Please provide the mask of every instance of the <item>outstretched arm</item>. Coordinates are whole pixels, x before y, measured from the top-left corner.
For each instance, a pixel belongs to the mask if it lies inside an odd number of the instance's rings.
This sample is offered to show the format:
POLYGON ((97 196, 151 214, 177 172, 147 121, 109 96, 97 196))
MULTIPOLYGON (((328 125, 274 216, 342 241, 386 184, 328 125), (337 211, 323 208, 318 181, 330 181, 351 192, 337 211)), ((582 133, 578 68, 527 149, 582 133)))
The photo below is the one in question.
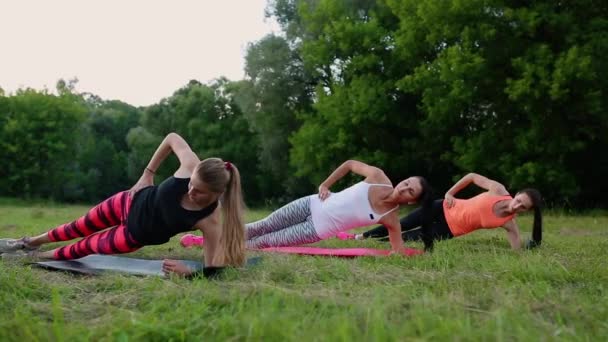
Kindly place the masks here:
POLYGON ((323 200, 329 196, 329 188, 336 182, 350 172, 355 173, 364 177, 366 181, 374 183, 391 184, 388 178, 381 169, 355 160, 348 160, 338 167, 319 187, 319 197, 323 200))
POLYGON ((506 229, 508 238, 512 249, 515 250, 519 250, 521 247, 521 241, 519 229, 517 224, 513 218, 512 220, 508 221, 503 227, 506 229))
POLYGON ((403 240, 402 236, 401 227, 398 218, 397 214, 398 213, 394 212, 389 214, 387 218, 379 221, 384 225, 388 231, 388 235, 391 246, 392 251, 398 253, 402 253, 405 249, 403 240))
POLYGON ((141 177, 131 190, 133 193, 136 192, 142 188, 153 185, 153 176, 158 168, 171 152, 175 153, 180 163, 180 166, 174 175, 177 177, 188 178, 198 163, 199 159, 184 139, 176 133, 169 133, 164 139, 158 147, 147 165, 141 177))
POLYGON ((448 190, 445 195, 445 200, 447 201, 448 207, 453 207, 453 202, 454 196, 461 190, 465 188, 472 183, 494 194, 499 195, 507 195, 509 194, 505 187, 501 184, 484 176, 474 173, 469 173, 455 183, 453 187, 448 190))
MULTIPOLYGON (((218 206, 214 212, 209 216, 198 222, 195 227, 201 230, 205 238, 203 248, 203 267, 215 267, 222 266, 221 264, 223 259, 221 253, 224 253, 220 243, 221 237, 221 231, 220 206, 218 206)), ((177 260, 165 259, 162 265, 162 269, 165 274, 175 274, 181 277, 186 277, 195 274, 196 272, 183 263, 177 260)))
POLYGON ((222 229, 221 216, 220 214, 221 210, 221 205, 218 205, 213 214, 202 220, 200 225, 197 225, 205 238, 203 246, 203 251, 204 267, 214 267, 223 266, 224 258, 224 250, 221 244, 222 229))

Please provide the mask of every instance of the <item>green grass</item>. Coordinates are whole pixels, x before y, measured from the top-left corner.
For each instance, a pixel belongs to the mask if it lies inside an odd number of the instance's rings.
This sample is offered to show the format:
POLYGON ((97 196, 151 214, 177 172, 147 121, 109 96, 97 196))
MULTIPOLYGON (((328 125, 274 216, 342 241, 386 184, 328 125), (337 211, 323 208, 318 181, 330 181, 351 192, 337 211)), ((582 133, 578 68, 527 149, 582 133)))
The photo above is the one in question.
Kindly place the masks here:
MULTIPOLYGON (((408 258, 399 257, 344 259, 307 257, 267 254, 260 265, 245 270, 229 272, 223 281, 167 279, 109 274, 97 277, 79 276, 42 270, 18 263, 0 262, 0 341, 68 341, 91 340, 99 341, 302 340, 310 341, 459 340, 574 340, 589 341, 604 340, 608 334, 608 268, 606 264, 608 245, 607 216, 565 216, 553 213, 545 218, 545 238, 542 248, 533 251, 511 252, 502 231, 480 231, 465 237, 437 244, 434 254, 408 258)), ((81 215, 88 207, 51 204, 26 205, 5 200, 0 205, 0 237, 17 237, 41 232, 81 215)), ((144 248, 131 256, 150 258, 198 258, 201 250, 181 249, 177 236, 166 245, 144 248)), ((324 246, 388 248, 388 244, 370 241, 347 241, 329 240, 318 244, 324 246)), ((529 231, 531 217, 523 216, 519 226, 529 231)), ((267 212, 253 211, 248 214, 248 221, 264 216, 267 212)))

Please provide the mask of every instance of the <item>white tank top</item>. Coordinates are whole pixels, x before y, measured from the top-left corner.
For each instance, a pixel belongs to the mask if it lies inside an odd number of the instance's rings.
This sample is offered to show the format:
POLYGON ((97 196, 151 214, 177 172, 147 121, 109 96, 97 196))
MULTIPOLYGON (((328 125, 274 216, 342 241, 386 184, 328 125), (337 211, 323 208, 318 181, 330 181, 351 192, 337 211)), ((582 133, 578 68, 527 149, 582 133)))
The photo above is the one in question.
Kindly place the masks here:
POLYGON ((385 184, 371 184, 362 181, 337 193, 332 193, 328 198, 323 201, 320 200, 317 194, 310 196, 311 213, 313 224, 318 235, 322 240, 334 236, 340 232, 359 227, 362 227, 378 223, 382 217, 398 208, 399 205, 383 214, 378 214, 374 212, 370 204, 368 196, 370 186, 381 186, 392 187, 391 185, 385 184))

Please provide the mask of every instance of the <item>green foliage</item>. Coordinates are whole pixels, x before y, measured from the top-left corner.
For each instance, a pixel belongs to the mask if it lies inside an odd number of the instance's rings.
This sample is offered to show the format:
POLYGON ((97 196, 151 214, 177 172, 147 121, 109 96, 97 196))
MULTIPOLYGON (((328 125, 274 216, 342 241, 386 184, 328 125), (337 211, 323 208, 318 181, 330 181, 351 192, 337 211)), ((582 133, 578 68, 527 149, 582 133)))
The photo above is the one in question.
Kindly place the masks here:
POLYGON ((63 198, 63 189, 61 185, 67 183, 72 175, 69 171, 74 162, 73 158, 77 150, 77 135, 68 134, 76 131, 84 119, 85 107, 70 95, 55 96, 29 89, 19 91, 13 96, 0 98, 1 123, 0 128, 0 158, 3 162, 0 174, 0 188, 3 194, 15 196, 63 198))
POLYGON ((383 2, 363 1, 343 2, 319 1, 314 3, 301 1, 299 22, 306 32, 302 37, 302 56, 305 65, 319 77, 317 85, 314 112, 301 113, 302 127, 292 138, 291 162, 301 175, 318 184, 331 170, 344 160, 352 158, 361 159, 381 167, 396 181, 412 174, 431 176, 450 169, 441 165, 432 147, 426 144, 418 126, 424 115, 418 108, 418 97, 401 91, 396 82, 412 69, 395 57, 395 46, 394 31, 398 29, 398 19, 383 2), (425 163, 433 160, 432 167, 425 163))
POLYGON ((601 175, 608 172, 608 157, 602 152, 608 142, 605 132, 608 124, 605 99, 600 95, 606 92, 605 63, 601 62, 607 48, 607 5, 576 4, 542 1, 527 5, 518 2, 463 0, 443 1, 358 1, 340 2, 319 0, 315 1, 274 1, 274 13, 299 50, 304 65, 318 77, 314 110, 299 115, 303 123, 292 139, 291 162, 301 175, 316 183, 343 159, 358 158, 384 167, 394 178, 416 173, 427 176, 443 192, 458 175, 475 170, 500 181, 513 190, 530 185, 540 188, 550 203, 562 205, 597 205, 608 186, 601 175))
POLYGON ((255 181, 260 184, 264 198, 284 196, 286 192, 292 195, 299 192, 298 181, 289 165, 289 154, 290 146, 288 137, 301 126, 296 118, 298 112, 310 110, 311 102, 311 90, 309 84, 309 76, 305 72, 296 52, 289 45, 287 40, 279 36, 269 35, 248 47, 245 70, 248 79, 240 83, 239 90, 235 93, 237 102, 259 140, 259 168, 262 173, 255 181))
POLYGON ((92 97, 87 100, 87 106, 89 110, 88 118, 79 131, 79 146, 78 153, 75 159, 78 163, 78 174, 71 183, 75 192, 73 200, 80 200, 84 199, 91 202, 106 198, 119 191, 130 188, 139 175, 128 175, 128 155, 129 151, 126 139, 128 131, 139 124, 141 113, 134 107, 119 101, 103 101, 92 97))
MULTIPOLYGON (((249 204, 283 202, 311 192, 333 169, 346 159, 359 159, 383 168, 394 181, 414 174, 426 176, 441 195, 460 175, 474 171, 504 183, 512 192, 531 185, 540 189, 550 205, 572 207, 607 207, 608 171, 608 113, 606 101, 608 67, 604 60, 608 52, 608 4, 589 0, 575 2, 478 0, 272 0, 266 11, 278 21, 283 31, 248 45, 244 80, 234 82, 223 78, 206 85, 194 80, 155 105, 140 109, 117 101, 104 101, 95 95, 75 93, 76 79, 56 82, 58 96, 29 89, 6 95, 0 89, 0 156, 5 163, 0 170, 0 193, 14 196, 51 198, 74 201, 97 201, 134 183, 165 134, 175 131, 186 138, 200 157, 217 156, 234 162, 241 170, 249 204)), ((158 181, 174 172, 178 161, 172 156, 159 171, 158 181)))
MULTIPOLYGON (((176 91, 171 97, 164 99, 158 104, 145 108, 142 119, 142 126, 129 131, 127 140, 131 151, 129 158, 131 175, 138 175, 142 172, 157 146, 168 133, 175 132, 183 136, 200 158, 217 157, 233 162, 241 172, 243 187, 248 200, 254 202, 262 200, 256 178, 258 173, 257 158, 258 142, 235 100, 236 95, 240 90, 241 85, 222 78, 209 85, 204 85, 196 81, 190 81, 188 85, 176 91)), ((159 181, 174 173, 178 165, 175 157, 165 163, 157 173, 159 181)))
MULTIPOLYGON (((453 145, 446 157, 463 171, 472 170, 488 174, 514 188, 532 185, 539 187, 552 202, 570 203, 588 201, 594 191, 582 186, 580 153, 607 144, 595 138, 597 130, 604 130, 607 123, 605 105, 599 97, 596 60, 589 42, 596 28, 588 24, 598 20, 605 22, 606 8, 581 14, 581 9, 553 2, 540 2, 524 7, 516 3, 477 1, 428 2, 405 1, 391 3, 404 25, 396 41, 405 43, 402 49, 408 55, 416 54, 416 48, 427 52, 427 61, 400 82, 404 89, 421 95, 423 109, 439 128, 436 133, 449 134, 453 145), (416 42, 412 38, 412 32, 416 32, 416 42), (594 18, 587 22, 579 19, 594 18)), ((606 163, 602 161, 599 169, 605 172, 606 163)))
POLYGON ((116 101, 104 101, 94 96, 85 96, 72 93, 76 80, 67 82, 60 80, 57 84, 59 96, 30 89, 20 90, 8 97, 0 97, 0 154, 4 164, 0 174, 0 188, 3 194, 21 197, 35 197, 50 198, 63 201, 98 201, 116 192, 130 187, 133 182, 132 178, 127 177, 127 146, 125 138, 129 129, 138 123, 140 115, 139 111, 130 105, 116 101))

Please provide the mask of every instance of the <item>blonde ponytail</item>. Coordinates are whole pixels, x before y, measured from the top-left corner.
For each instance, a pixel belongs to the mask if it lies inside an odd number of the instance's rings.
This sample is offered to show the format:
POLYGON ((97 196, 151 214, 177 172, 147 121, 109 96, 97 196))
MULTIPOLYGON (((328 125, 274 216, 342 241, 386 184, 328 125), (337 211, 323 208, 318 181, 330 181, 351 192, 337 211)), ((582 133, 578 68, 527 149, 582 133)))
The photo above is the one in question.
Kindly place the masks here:
POLYGON ((222 226, 222 232, 220 241, 223 252, 222 260, 217 260, 222 264, 229 266, 235 266, 239 267, 243 265, 245 261, 245 231, 243 214, 245 205, 244 205, 241 187, 240 174, 235 165, 229 162, 225 162, 219 158, 207 158, 198 164, 196 171, 201 180, 207 184, 212 191, 217 192, 223 192, 223 197, 221 202, 223 215, 222 226))
POLYGON ((222 203, 223 215, 223 222, 221 242, 224 250, 224 264, 234 266, 242 266, 245 261, 245 229, 243 215, 244 205, 241 188, 240 175, 238 169, 232 164, 227 163, 231 176, 223 196, 224 199, 222 203))

